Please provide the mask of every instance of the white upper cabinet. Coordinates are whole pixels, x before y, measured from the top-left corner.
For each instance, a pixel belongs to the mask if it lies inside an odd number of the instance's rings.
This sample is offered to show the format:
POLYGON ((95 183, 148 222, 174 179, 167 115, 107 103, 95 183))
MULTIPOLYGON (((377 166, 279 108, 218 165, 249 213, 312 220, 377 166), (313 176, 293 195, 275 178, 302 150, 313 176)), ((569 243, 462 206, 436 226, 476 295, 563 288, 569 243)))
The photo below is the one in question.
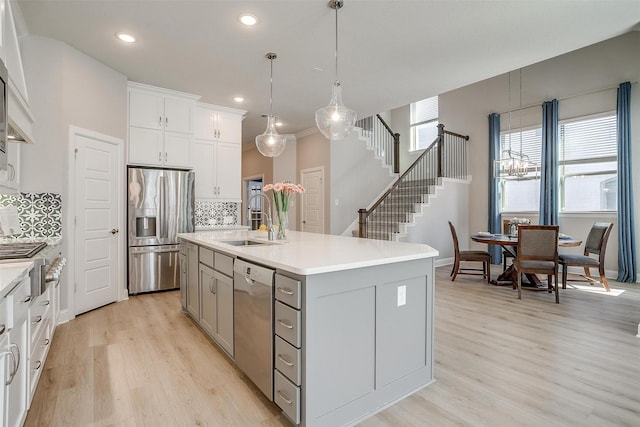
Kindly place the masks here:
MULTIPOLYGON (((0 53, 7 68, 9 79, 7 93, 7 110, 9 123, 20 135, 25 141, 30 143, 34 141, 32 134, 32 129, 35 119, 31 111, 30 103, 26 83, 16 27, 14 20, 14 9, 11 8, 16 5, 8 0, 0 0, 0 17, 1 27, 0 36, 1 42, 0 53)), ((15 12, 19 13, 19 8, 15 7, 15 12)))
POLYGON ((129 83, 129 163, 134 164, 169 167, 192 168, 192 162, 190 155, 196 102, 199 96, 150 86, 136 83, 129 83))
POLYGON ((194 139, 192 147, 192 156, 195 175, 195 195, 197 199, 222 199, 232 201, 241 201, 241 155, 242 150, 240 144, 198 139, 194 139))
POLYGON ((195 137, 201 139, 230 142, 240 144, 242 137, 242 120, 246 111, 227 108, 217 106, 203 103, 197 103, 195 125, 195 137))

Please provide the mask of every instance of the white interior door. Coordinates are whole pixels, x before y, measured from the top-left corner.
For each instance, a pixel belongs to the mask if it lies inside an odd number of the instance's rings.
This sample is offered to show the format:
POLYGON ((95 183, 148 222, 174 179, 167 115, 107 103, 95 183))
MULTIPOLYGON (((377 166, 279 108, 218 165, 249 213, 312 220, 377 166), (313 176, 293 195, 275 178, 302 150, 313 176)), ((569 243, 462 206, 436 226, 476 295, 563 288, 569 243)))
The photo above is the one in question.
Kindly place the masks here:
POLYGON ((306 189, 302 196, 302 231, 317 233, 324 233, 324 188, 323 184, 324 176, 324 172, 323 168, 315 168, 311 169, 306 169, 301 172, 301 184, 306 189))
POLYGON ((75 137, 76 158, 75 163, 75 213, 76 217, 74 269, 75 283, 75 315, 79 314, 116 301, 118 296, 118 275, 120 258, 118 254, 119 212, 121 205, 118 195, 118 146, 111 143, 78 133, 75 137))

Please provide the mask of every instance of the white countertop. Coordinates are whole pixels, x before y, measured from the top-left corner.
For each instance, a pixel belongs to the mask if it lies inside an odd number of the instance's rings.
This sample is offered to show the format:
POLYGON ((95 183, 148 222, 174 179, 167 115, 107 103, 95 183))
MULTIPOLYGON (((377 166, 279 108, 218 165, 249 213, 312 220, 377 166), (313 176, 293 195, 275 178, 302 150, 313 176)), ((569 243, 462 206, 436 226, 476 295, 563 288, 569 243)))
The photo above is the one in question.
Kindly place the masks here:
POLYGON ((12 289, 26 277, 34 265, 33 261, 20 261, 16 262, 0 264, 0 298, 4 298, 12 289))
POLYGON ((366 239, 351 237, 289 231, 286 240, 271 241, 272 245, 236 246, 225 244, 223 240, 240 240, 245 239, 267 241, 266 233, 251 231, 229 231, 207 231, 191 233, 182 233, 177 236, 194 243, 249 260, 302 275, 308 275, 338 271, 433 257, 439 254, 437 250, 427 245, 366 239))

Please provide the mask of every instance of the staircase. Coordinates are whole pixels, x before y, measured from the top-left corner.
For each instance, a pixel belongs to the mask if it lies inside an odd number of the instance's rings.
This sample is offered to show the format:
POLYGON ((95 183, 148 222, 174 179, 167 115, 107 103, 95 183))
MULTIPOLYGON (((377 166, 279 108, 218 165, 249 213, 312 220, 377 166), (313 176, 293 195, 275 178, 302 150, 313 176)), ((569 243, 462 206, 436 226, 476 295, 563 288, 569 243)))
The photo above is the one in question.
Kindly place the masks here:
POLYGON ((356 236, 375 239, 401 241, 406 240, 407 234, 407 227, 414 223, 415 219, 422 214, 422 209, 430 203, 430 198, 436 195, 436 190, 442 186, 442 178, 467 179, 467 161, 466 157, 468 137, 444 130, 444 125, 439 125, 438 137, 434 141, 421 155, 389 188, 369 209, 359 209, 359 230, 352 233, 356 236))

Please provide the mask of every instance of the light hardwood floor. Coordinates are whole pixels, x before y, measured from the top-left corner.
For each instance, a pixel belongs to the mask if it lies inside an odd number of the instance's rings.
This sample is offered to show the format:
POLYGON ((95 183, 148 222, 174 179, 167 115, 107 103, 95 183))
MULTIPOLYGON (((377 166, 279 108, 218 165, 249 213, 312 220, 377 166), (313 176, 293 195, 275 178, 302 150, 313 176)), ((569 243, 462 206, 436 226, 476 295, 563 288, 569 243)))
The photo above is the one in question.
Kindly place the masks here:
MULTIPOLYGON (((555 305, 553 295, 546 292, 524 292, 522 301, 511 288, 488 285, 478 276, 459 276, 454 283, 448 280, 449 267, 442 267, 436 273, 435 383, 360 424, 367 427, 414 426, 640 426, 640 338, 635 337, 640 319, 640 286, 611 283, 612 289, 625 291, 619 296, 597 294, 574 289, 561 290, 560 305, 555 305)), ((268 401, 201 332, 188 317, 180 312, 178 291, 138 296, 88 313, 58 328, 25 426, 289 426, 276 406, 268 401)))

